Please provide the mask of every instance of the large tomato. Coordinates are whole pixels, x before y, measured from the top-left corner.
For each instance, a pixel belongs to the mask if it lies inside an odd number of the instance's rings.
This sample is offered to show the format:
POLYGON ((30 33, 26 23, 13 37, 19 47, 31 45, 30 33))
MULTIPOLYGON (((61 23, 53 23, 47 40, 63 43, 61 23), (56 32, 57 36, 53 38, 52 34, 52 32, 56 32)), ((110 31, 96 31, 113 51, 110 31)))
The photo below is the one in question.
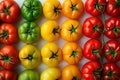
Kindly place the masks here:
POLYGON ((116 17, 120 15, 119 12, 120 14, 120 0, 108 0, 106 8, 106 12, 108 15, 116 17))
POLYGON ((104 47, 104 51, 106 59, 111 62, 116 62, 120 61, 120 43, 118 41, 114 40, 110 40, 108 41, 107 41, 104 47))
POLYGON ((87 41, 84 46, 83 53, 84 57, 85 57, 90 60, 99 60, 101 58, 102 52, 102 48, 101 50, 102 44, 99 40, 95 39, 91 39, 87 41))
POLYGON ((14 46, 7 45, 3 47, 2 47, 0 51, 0 64, 3 68, 8 69, 13 69, 15 67, 17 67, 15 66, 19 63, 19 59, 18 54, 19 56, 18 51, 14 46))
POLYGON ((89 17, 91 18, 87 18, 84 22, 83 27, 83 32, 85 36, 92 38, 96 38, 100 37, 100 36, 102 32, 104 27, 103 28, 103 23, 102 22, 99 18, 95 17, 89 17))
POLYGON ((93 16, 98 16, 102 14, 105 10, 106 2, 106 0, 86 0, 85 4, 85 8, 87 12, 93 16))
POLYGON ((100 80, 101 76, 101 70, 102 72, 101 65, 99 62, 93 61, 89 61, 91 62, 87 62, 84 66, 83 64, 82 71, 82 76, 84 80, 100 80))
POLYGON ((18 18, 20 15, 20 9, 17 3, 13 0, 2 0, 2 2, 0 2, 0 20, 2 20, 2 21, 11 23, 12 22, 16 22, 18 18))
POLYGON ((71 19, 79 19, 80 17, 80 15, 81 17, 84 11, 84 6, 82 0, 64 0, 62 7, 62 11, 65 16, 71 19))

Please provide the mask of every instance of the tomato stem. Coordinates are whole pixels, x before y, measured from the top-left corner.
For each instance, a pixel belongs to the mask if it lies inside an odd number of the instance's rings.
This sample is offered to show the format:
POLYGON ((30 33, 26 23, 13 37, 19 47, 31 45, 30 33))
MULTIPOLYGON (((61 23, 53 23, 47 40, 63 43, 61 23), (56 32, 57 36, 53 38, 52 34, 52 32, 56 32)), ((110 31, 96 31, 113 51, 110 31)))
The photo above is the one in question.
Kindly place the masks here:
POLYGON ((7 39, 8 37, 8 33, 9 32, 5 31, 1 34, 0 33, 0 38, 3 37, 7 39))
POLYGON ((120 7, 120 0, 117 0, 116 2, 116 6, 119 7, 120 7))
POLYGON ((49 59, 53 58, 58 59, 58 53, 57 55, 58 51, 54 53, 55 52, 51 51, 52 53, 51 57, 49 59))
POLYGON ((77 50, 73 50, 71 55, 69 56, 72 57, 72 56, 75 57, 77 56, 77 54, 78 51, 77 50))
POLYGON ((71 79, 74 80, 78 80, 77 76, 75 76, 71 79))

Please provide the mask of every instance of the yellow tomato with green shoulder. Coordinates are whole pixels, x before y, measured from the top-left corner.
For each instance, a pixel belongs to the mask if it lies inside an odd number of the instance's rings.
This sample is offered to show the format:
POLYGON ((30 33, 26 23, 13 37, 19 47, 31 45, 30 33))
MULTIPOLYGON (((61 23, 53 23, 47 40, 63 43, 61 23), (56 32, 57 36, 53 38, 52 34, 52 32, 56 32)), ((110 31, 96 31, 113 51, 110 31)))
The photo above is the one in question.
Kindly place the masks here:
POLYGON ((50 42, 52 43, 48 43, 43 46, 41 50, 41 54, 43 63, 50 67, 57 67, 62 60, 62 50, 59 48, 57 44, 50 42))

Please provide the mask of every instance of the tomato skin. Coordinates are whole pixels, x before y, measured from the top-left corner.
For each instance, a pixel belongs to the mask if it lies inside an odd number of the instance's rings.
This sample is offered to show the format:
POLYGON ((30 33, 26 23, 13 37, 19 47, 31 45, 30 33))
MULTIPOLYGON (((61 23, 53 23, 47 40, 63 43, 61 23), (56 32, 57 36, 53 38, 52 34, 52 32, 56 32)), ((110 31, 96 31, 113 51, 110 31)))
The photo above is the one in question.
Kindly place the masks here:
POLYGON ((18 40, 18 31, 16 27, 17 26, 15 26, 12 24, 6 23, 4 23, 0 25, 0 42, 4 44, 8 44, 6 45, 10 44, 8 45, 16 43, 18 40))
POLYGON ((106 22, 106 27, 105 25, 106 29, 105 34, 108 38, 112 39, 116 39, 120 38, 120 19, 118 18, 110 17, 112 18, 107 19, 106 22))
POLYGON ((98 16, 102 14, 103 11, 104 13, 106 2, 106 0, 86 0, 85 4, 85 8, 88 13, 93 16, 98 16))
POLYGON ((99 60, 101 56, 103 53, 101 49, 102 45, 102 44, 99 40, 95 39, 91 39, 87 41, 84 46, 83 53, 84 57, 85 57, 90 60, 99 60))
POLYGON ((11 23, 16 22, 20 15, 20 9, 17 3, 13 0, 2 0, 0 3, 0 20, 3 20, 1 21, 11 23))
POLYGON ((18 74, 17 76, 16 72, 8 70, 0 70, 0 80, 17 80, 18 74))
POLYGON ((82 70, 82 78, 85 80, 94 80, 95 77, 97 79, 95 80, 100 80, 101 72, 101 64, 98 62, 94 61, 91 61, 87 62, 87 63, 83 65, 82 70), (97 75, 96 73, 97 71, 97 75))
POLYGON ((106 13, 110 16, 115 17, 119 16, 120 10, 120 4, 119 0, 108 0, 106 7, 106 13))
POLYGON ((118 41, 114 40, 110 40, 108 41, 107 41, 104 47, 105 58, 109 61, 112 62, 116 62, 120 61, 120 43, 118 41))
POLYGON ((119 80, 120 78, 120 70, 118 66, 114 63, 106 63, 104 64, 103 75, 103 80, 119 80))
POLYGON ((14 46, 7 45, 3 47, 2 47, 0 51, 0 64, 3 68, 11 70, 12 69, 17 66, 19 62, 19 59, 18 54, 19 56, 18 51, 14 46))
POLYGON ((103 24, 101 20, 99 18, 95 17, 92 17, 88 18, 84 21, 83 26, 83 32, 85 36, 92 38, 96 38, 100 37, 101 33, 101 32, 103 29, 103 24))

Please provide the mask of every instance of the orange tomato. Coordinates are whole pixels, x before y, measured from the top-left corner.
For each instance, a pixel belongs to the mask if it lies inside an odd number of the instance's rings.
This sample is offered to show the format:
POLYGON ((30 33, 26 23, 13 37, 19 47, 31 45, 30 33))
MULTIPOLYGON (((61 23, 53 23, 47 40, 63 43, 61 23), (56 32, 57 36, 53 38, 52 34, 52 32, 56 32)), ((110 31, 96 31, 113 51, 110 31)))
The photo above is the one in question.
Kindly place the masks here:
POLYGON ((61 30, 61 36, 64 40, 71 41, 76 41, 81 37, 82 33, 82 27, 80 23, 78 21, 74 20, 65 20, 67 21, 63 22, 61 30))
POLYGON ((82 49, 77 43, 73 42, 68 42, 63 46, 62 50, 63 54, 63 59, 70 64, 78 64, 82 57, 82 49))
POLYGON ((62 7, 62 11, 65 16, 71 19, 79 19, 80 17, 80 15, 81 17, 84 11, 84 5, 82 1, 80 0, 64 0, 62 7))
POLYGON ((75 65, 68 65, 64 67, 62 71, 62 80, 80 80, 81 78, 81 73, 79 67, 78 67, 75 65))

